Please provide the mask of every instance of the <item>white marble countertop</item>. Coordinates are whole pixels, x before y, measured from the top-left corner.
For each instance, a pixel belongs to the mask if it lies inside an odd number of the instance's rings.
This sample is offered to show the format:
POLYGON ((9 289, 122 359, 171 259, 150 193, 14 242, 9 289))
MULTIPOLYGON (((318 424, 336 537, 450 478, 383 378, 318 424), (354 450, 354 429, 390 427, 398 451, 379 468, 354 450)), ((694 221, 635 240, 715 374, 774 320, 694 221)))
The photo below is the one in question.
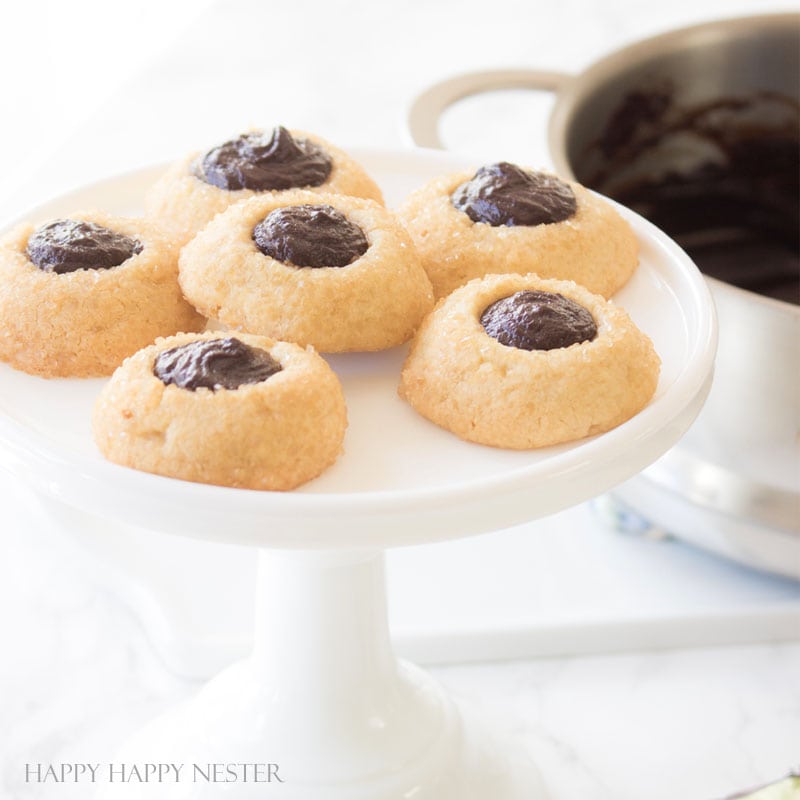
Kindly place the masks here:
MULTIPOLYGON (((0 196, 0 219, 83 183, 178 155, 256 124, 284 123, 317 132, 338 144, 392 148, 408 146, 403 123, 407 105, 429 82, 466 70, 520 65, 575 72, 616 47, 666 29, 718 17, 797 8, 795 3, 724 0, 643 4, 628 0, 591 3, 567 0, 549 5, 507 0, 487 4, 466 0, 408 0, 404 3, 361 3, 160 2, 145 0, 123 10, 99 0, 76 0, 69 4, 39 2, 3 11, 7 39, 1 54, 7 114, 0 145, 8 156, 0 196)), ((470 697, 518 734, 535 756, 555 800, 715 799, 782 776, 800 763, 800 629, 796 641, 692 647, 432 667, 435 676, 454 692, 470 697)), ((5 645, 0 663, 0 796, 14 800, 86 797, 85 789, 24 783, 25 762, 106 761, 125 734, 200 685, 167 670, 133 609, 112 589, 87 579, 77 543, 42 529, 24 491, 0 475, 0 498, 17 509, 2 527, 4 546, 0 567, 0 629, 5 645)), ((443 132, 449 146, 464 152, 547 164, 543 128, 550 98, 524 104, 527 95, 511 92, 461 104, 446 117, 443 132)), ((742 592, 796 603, 798 590, 787 582, 760 577, 754 582, 743 572, 725 576, 727 592, 741 579, 742 592)))

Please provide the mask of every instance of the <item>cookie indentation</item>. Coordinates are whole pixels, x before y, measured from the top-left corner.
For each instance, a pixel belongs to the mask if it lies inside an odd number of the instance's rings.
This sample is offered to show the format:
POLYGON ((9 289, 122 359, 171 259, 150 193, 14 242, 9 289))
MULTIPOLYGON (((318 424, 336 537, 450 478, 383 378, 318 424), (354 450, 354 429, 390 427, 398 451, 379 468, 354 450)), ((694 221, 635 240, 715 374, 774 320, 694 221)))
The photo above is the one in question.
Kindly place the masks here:
POLYGON ((107 269, 118 266, 133 256, 140 254, 143 248, 141 243, 135 239, 96 223, 70 219, 57 219, 37 229, 28 239, 26 253, 30 261, 42 271, 62 274, 84 269, 107 269))
POLYGON ((327 180, 332 170, 332 159, 319 145, 305 138, 295 137, 284 127, 278 125, 271 133, 259 131, 247 133, 211 149, 195 166, 196 176, 207 183, 225 190, 249 189, 255 191, 282 190, 299 187, 320 186, 327 180))
POLYGON ((592 340, 597 334, 596 323, 591 313, 584 307, 559 293, 531 290, 521 291, 492 303, 483 311, 480 320, 487 334, 506 346, 527 350, 553 350, 592 340))
POLYGON ((453 206, 468 215, 473 222, 484 222, 494 227, 505 226, 533 226, 560 222, 573 216, 577 209, 575 194, 569 185, 555 176, 546 173, 529 171, 508 162, 501 162, 479 168, 473 178, 457 187, 450 197, 453 206))
POLYGON ((305 204, 278 208, 273 211, 253 229, 253 239, 262 253, 279 261, 298 267, 345 267, 367 252, 369 244, 362 229, 330 205, 305 204))
POLYGON ((172 384, 191 391, 201 388, 218 389, 235 389, 244 384, 260 383, 281 370, 281 365, 267 351, 253 347, 235 338, 199 340, 163 351, 156 357, 153 372, 166 386, 172 384))

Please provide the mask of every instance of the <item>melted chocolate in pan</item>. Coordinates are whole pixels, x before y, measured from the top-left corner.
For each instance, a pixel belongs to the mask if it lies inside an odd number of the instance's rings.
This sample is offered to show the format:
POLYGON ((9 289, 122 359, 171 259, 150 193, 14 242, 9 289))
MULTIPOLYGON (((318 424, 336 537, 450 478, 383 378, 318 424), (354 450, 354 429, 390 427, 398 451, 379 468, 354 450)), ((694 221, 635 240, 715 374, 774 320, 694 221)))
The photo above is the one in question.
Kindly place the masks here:
POLYGON ((744 97, 725 98, 689 109, 679 109, 673 101, 671 89, 632 92, 623 100, 592 147, 602 158, 602 168, 583 181, 641 214, 673 237, 686 250, 705 274, 753 292, 794 303, 800 302, 800 105, 794 98, 763 92, 744 97))

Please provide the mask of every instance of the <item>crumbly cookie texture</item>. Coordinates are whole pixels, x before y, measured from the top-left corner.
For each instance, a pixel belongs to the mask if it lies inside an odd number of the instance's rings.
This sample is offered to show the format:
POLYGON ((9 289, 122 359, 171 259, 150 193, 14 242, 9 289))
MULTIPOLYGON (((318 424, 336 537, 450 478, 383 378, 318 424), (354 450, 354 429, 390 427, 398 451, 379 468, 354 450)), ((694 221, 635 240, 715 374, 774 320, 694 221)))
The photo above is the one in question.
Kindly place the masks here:
POLYGON ((650 339, 637 328, 625 311, 571 281, 546 280, 534 275, 494 275, 472 281, 440 301, 421 327, 414 340, 402 372, 399 394, 423 416, 468 441, 509 449, 527 449, 558 444, 605 432, 628 420, 648 403, 656 389, 661 364, 650 339), (523 350, 501 344, 486 333, 479 319, 486 308, 497 300, 525 290, 555 291, 585 307, 594 318, 598 333, 593 340, 553 350, 523 350))
POLYGON ((344 396, 338 379, 326 362, 313 349, 242 333, 234 336, 249 345, 269 352, 282 369, 264 381, 230 389, 199 388, 193 391, 165 384, 153 373, 158 353, 194 341, 231 335, 211 332, 199 334, 183 334, 160 340, 127 359, 115 372, 98 397, 93 414, 94 438, 102 454, 112 462, 144 471, 195 482, 262 490, 288 491, 316 477, 334 463, 341 451, 347 422, 344 396))
POLYGON ((161 336, 202 329, 207 321, 184 300, 178 284, 177 247, 158 227, 142 219, 117 217, 100 211, 87 211, 68 215, 72 219, 96 223, 136 239, 143 245, 142 250, 118 266, 106 269, 81 269, 63 274, 43 271, 32 263, 26 253, 28 239, 37 227, 31 223, 23 223, 10 230, 0 241, 0 359, 25 372, 46 377, 85 377, 110 375, 123 359, 161 336))
POLYGON ((316 347, 320 352, 379 351, 407 342, 433 305, 432 288, 409 236, 391 213, 373 201, 339 195, 322 195, 298 190, 278 196, 261 195, 242 202, 218 216, 182 250, 179 263, 180 282, 186 297, 201 312, 231 328, 316 347), (262 254, 253 240, 253 228, 277 208, 307 204, 328 204, 362 229, 370 245, 364 254, 345 267, 296 267, 262 254))
MULTIPOLYGON (((295 190, 281 190, 258 192, 249 189, 225 190, 205 182, 194 175, 194 164, 204 153, 194 152, 171 166, 146 194, 144 202, 145 215, 169 231, 180 246, 189 241, 214 217, 236 203, 254 196, 279 196, 295 190)), ((291 130, 292 135, 310 140, 324 149, 332 157, 332 170, 327 180, 319 186, 303 188, 308 192, 341 194, 371 199, 382 205, 384 201, 380 188, 359 163, 344 151, 315 135, 303 131, 291 130)))
POLYGON ((441 176, 412 193, 398 209, 398 215, 409 231, 432 283, 437 300, 473 279, 496 273, 534 273, 546 278, 572 280, 605 297, 609 297, 626 283, 638 265, 638 243, 629 225, 609 203, 575 183, 569 183, 576 197, 577 209, 575 215, 561 222, 531 226, 494 226, 481 222, 473 222, 468 215, 452 206, 451 195, 459 186, 472 178, 474 171, 441 176))

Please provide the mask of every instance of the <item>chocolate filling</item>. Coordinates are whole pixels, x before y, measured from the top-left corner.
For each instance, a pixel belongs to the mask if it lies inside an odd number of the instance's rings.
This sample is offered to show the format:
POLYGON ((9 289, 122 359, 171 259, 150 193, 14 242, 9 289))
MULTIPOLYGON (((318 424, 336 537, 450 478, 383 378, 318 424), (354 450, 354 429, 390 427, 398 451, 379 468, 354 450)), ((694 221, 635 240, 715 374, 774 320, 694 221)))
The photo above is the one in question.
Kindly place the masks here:
POLYGON ((58 219, 38 228, 28 239, 26 253, 31 262, 42 271, 62 274, 83 269, 107 269, 117 266, 142 251, 143 247, 139 241, 95 223, 70 219, 58 219))
POLYGON ((531 226, 560 222, 574 215, 577 208, 576 199, 571 187, 556 177, 545 173, 529 171, 507 162, 501 162, 480 168, 472 179, 459 186, 451 195, 451 201, 454 207, 464 212, 475 222, 487 223, 493 226, 531 226))
POLYGON ((242 385, 262 382, 282 369, 281 365, 267 351, 252 347, 236 338, 199 340, 163 351, 156 356, 153 373, 165 384, 193 391, 198 388, 221 389, 235 389, 242 385))
POLYGON ((328 205, 305 205, 283 207, 273 211, 253 229, 253 240, 262 253, 279 261, 298 267, 342 267, 350 264, 365 253, 369 245, 362 229, 337 210, 328 205))
POLYGON ((549 350, 568 347, 574 344, 592 340, 597 335, 597 328, 591 313, 584 307, 560 294, 535 290, 526 290, 498 300, 485 309, 480 319, 486 333, 504 345, 526 350, 549 350))
POLYGON ((586 151, 587 166, 579 172, 578 179, 638 212, 674 237, 706 274, 748 290, 793 303, 800 302, 800 106, 795 98, 764 91, 738 97, 724 97, 701 105, 683 106, 676 100, 674 88, 665 83, 630 92, 621 101, 599 136, 586 151))
POLYGON ((332 159, 321 147, 307 139, 293 136, 286 128, 278 126, 271 132, 249 132, 210 150, 195 166, 195 175, 205 182, 225 190, 251 189, 255 191, 282 190, 296 187, 319 186, 327 180, 332 170, 332 159))

